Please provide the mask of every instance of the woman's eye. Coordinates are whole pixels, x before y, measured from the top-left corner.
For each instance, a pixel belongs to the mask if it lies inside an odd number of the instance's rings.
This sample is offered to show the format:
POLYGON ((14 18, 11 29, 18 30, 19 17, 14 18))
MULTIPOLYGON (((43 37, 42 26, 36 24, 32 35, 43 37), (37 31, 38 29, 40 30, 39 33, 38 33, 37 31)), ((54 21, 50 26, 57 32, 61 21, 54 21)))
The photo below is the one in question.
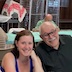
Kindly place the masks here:
POLYGON ((25 44, 25 42, 22 42, 22 44, 25 44))
MULTIPOLYGON (((26 42, 22 42, 22 44, 26 44, 26 42)), ((34 44, 31 42, 27 43, 30 44, 34 44)))

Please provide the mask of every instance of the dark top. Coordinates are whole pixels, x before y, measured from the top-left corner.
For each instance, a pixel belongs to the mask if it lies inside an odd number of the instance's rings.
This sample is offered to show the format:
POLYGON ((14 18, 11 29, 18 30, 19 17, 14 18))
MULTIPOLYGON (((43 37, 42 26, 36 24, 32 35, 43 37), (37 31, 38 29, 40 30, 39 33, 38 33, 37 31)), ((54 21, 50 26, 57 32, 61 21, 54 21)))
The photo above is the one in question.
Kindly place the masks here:
POLYGON ((60 38, 60 44, 58 50, 56 50, 44 43, 43 41, 38 44, 35 51, 36 51, 37 54, 40 58, 42 62, 44 70, 46 71, 44 72, 72 72, 72 37, 71 36, 61 35, 60 38))

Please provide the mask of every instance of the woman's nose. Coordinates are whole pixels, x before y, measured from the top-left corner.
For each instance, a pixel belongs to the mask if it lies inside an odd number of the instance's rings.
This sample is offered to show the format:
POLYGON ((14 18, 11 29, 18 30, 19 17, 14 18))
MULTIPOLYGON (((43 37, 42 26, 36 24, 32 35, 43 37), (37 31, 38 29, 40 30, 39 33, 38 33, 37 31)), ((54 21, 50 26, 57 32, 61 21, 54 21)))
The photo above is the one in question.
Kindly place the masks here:
POLYGON ((25 44, 25 48, 29 48, 29 44, 25 44))

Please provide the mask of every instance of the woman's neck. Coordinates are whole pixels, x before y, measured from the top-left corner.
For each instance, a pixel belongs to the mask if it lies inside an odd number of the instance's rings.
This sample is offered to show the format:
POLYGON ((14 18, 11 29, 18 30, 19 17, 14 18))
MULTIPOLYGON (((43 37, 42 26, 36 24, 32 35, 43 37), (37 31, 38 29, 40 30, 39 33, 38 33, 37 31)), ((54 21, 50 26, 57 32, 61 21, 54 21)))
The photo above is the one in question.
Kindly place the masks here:
POLYGON ((30 59, 27 57, 23 57, 25 58, 19 58, 17 59, 19 70, 21 72, 29 72, 30 70, 30 59))
POLYGON ((28 63, 30 59, 28 58, 30 57, 19 57, 18 60, 19 62, 24 64, 28 63))

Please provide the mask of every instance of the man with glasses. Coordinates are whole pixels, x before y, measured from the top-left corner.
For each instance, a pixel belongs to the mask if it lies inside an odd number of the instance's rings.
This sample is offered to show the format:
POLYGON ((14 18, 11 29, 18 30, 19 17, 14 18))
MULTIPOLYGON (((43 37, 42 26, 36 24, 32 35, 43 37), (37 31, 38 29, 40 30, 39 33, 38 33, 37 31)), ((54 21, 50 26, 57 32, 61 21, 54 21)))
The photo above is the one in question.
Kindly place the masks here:
POLYGON ((38 44, 35 50, 37 54, 40 58, 42 62, 43 67, 45 71, 46 72, 72 72, 72 37, 67 35, 60 35, 58 34, 59 30, 59 28, 55 25, 51 23, 53 22, 47 22, 49 21, 44 22, 40 27, 40 31, 39 29, 40 33, 40 37, 44 40, 38 44))

